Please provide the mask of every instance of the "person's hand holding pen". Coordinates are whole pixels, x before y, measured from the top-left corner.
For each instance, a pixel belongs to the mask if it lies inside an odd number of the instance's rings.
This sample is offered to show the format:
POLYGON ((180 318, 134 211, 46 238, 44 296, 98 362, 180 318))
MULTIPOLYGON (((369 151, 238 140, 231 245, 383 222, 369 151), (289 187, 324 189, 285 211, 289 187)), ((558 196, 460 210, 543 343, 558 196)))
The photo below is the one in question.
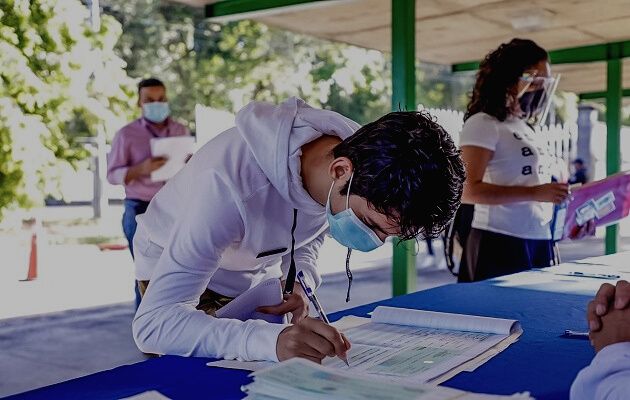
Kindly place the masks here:
POLYGON ((351 347, 349 340, 335 328, 331 326, 329 320, 312 288, 308 284, 301 270, 294 276, 300 285, 295 288, 312 303, 319 315, 319 320, 307 317, 298 324, 288 328, 281 332, 278 340, 277 353, 279 361, 294 357, 306 358, 318 363, 326 356, 332 357, 337 356, 349 366, 347 352, 351 347))
POLYGON ((337 356, 345 360, 351 346, 346 337, 335 328, 318 319, 307 317, 299 323, 285 328, 279 335, 276 347, 277 356, 279 361, 283 361, 295 357, 301 357, 319 363, 327 356, 332 357, 337 356))

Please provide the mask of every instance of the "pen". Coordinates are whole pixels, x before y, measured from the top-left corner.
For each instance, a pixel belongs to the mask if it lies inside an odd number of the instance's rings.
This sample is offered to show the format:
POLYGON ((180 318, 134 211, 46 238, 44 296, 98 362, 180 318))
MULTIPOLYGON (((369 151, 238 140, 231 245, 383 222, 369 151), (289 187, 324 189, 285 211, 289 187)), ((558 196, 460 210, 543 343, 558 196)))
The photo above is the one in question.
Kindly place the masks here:
MULTIPOLYGON (((322 307, 313 290, 307 284, 303 272, 299 271, 296 276, 297 279, 304 292, 308 298, 315 308, 321 320, 328 325, 330 325, 330 322, 322 307)), ((343 360, 348 367, 350 366, 347 357, 338 357, 343 360)))
POLYGON ((566 329, 563 336, 572 338, 576 338, 589 339, 589 332, 582 332, 570 330, 566 329))
POLYGON ((572 272, 563 275, 571 276, 580 277, 594 278, 601 279, 620 279, 620 275, 609 274, 587 273, 580 272, 576 271, 572 272))

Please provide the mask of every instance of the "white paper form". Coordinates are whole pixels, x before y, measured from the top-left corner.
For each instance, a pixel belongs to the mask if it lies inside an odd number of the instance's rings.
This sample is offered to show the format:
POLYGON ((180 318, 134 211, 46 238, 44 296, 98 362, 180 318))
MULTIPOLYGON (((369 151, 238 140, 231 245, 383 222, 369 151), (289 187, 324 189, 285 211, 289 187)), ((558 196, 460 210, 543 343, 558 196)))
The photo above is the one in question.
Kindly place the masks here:
POLYGON ((152 390, 154 391, 147 391, 131 397, 127 397, 119 400, 169 400, 171 399, 163 395, 160 392, 152 390))
POLYGON ((378 375, 397 380, 412 380, 416 382, 428 382, 478 357, 499 344, 513 333, 517 335, 522 332, 517 321, 453 314, 385 307, 378 307, 373 314, 371 322, 343 331, 352 344, 348 359, 350 364, 350 368, 337 359, 328 358, 322 363, 335 368, 344 369, 365 375, 378 375))
POLYGON ((168 180, 176 174, 185 166, 188 156, 194 153, 195 147, 195 138, 191 136, 176 136, 174 137, 152 138, 150 142, 151 152, 152 157, 166 157, 167 161, 162 167, 156 170, 151 173, 151 180, 155 182, 168 180))
POLYGON ((405 383, 395 383, 375 377, 368 378, 357 376, 347 371, 333 370, 302 359, 292 359, 262 371, 251 374, 255 382, 242 388, 248 395, 247 399, 272 399, 313 400, 343 399, 348 400, 469 400, 496 399, 531 399, 527 394, 523 394, 511 396, 500 396, 476 394, 453 389, 419 384, 405 383))
POLYGON ((492 285, 503 287, 513 287, 552 292, 576 294, 594 296, 601 284, 607 282, 612 284, 621 279, 630 280, 630 267, 627 261, 630 257, 630 252, 613 255, 589 258, 577 261, 567 262, 551 267, 540 269, 533 269, 516 274, 499 277, 492 280, 492 285), (574 272, 580 272, 586 274, 603 274, 618 275, 620 279, 601 279, 585 276, 570 276, 574 272))

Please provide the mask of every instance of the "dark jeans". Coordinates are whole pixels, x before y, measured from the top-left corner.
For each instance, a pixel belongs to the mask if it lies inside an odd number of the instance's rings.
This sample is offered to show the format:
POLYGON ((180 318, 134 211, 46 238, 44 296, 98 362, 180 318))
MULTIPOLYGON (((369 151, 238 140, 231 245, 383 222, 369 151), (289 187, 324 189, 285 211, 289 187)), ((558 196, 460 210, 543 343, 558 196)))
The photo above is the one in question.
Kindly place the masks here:
MULTIPOLYGON (((145 213, 150 202, 136 199, 124 199, 124 212, 122 220, 123 231, 126 237, 132 258, 134 258, 133 245, 133 239, 137 227, 136 216, 145 213)), ((140 305, 141 297, 137 283, 134 284, 135 290, 135 297, 136 309, 140 305)))
POLYGON ((542 240, 524 239, 489 231, 472 228, 468 236, 464 255, 466 263, 464 268, 459 270, 458 282, 465 282, 478 281, 520 272, 533 268, 542 268, 551 266, 554 259, 553 241, 549 240, 542 240))

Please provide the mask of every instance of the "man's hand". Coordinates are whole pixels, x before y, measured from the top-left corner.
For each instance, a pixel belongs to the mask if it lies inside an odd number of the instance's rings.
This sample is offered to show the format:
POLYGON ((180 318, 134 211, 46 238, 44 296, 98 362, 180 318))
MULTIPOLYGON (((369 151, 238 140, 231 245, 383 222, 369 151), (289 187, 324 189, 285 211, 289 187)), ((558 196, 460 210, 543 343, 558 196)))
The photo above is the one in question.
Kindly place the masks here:
POLYGON ((150 175, 154 171, 162 167, 167 161, 167 157, 152 157, 145 160, 139 164, 140 173, 145 176, 150 175))
POLYGON ((591 342, 597 352, 609 345, 622 342, 630 342, 630 309, 626 309, 622 310, 614 310, 610 311, 601 318, 602 322, 602 327, 599 331, 590 333, 591 342))
POLYGON ((328 356, 332 357, 336 356, 345 357, 347 352, 351 346, 347 338, 335 328, 319 320, 313 318, 307 317, 297 324, 288 327, 281 332, 278 338, 276 351, 279 361, 283 361, 295 357, 301 357, 319 363, 324 357, 328 356))
POLYGON ((280 304, 276 306, 267 306, 259 307, 256 311, 268 314, 279 315, 283 315, 288 313, 292 313, 291 323, 296 324, 298 323, 308 316, 309 312, 309 301, 301 286, 296 285, 292 294, 288 295, 284 295, 284 301, 280 304))
POLYGON ((124 183, 126 185, 140 178, 148 176, 155 170, 162 167, 167 161, 167 158, 163 157, 151 157, 153 158, 148 158, 141 162, 135 165, 130 167, 127 172, 124 183))
POLYGON ((598 291, 595 297, 589 304, 587 310, 587 318, 589 325, 590 332, 596 332, 600 330, 602 326, 601 318, 608 313, 610 308, 620 310, 630 307, 630 283, 621 279, 615 286, 608 283, 603 284, 598 291))

